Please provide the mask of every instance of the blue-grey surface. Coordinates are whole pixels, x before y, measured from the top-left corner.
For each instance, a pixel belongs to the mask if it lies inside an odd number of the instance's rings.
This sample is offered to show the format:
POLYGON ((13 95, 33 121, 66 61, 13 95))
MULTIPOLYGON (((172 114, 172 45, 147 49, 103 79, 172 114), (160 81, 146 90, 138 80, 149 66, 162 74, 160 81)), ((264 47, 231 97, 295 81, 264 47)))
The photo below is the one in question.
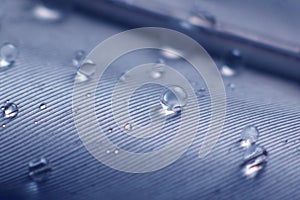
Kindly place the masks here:
MULTIPOLYGON (((77 69, 70 63, 75 50, 84 49, 87 53, 100 42, 109 37, 126 29, 101 19, 96 19, 73 13, 59 23, 50 23, 34 20, 26 5, 26 1, 8 0, 1 4, 0 12, 3 12, 0 29, 0 43, 9 42, 14 43, 20 51, 14 66, 0 73, 0 102, 10 101, 18 104, 19 112, 18 117, 8 122, 2 120, 6 127, 0 129, 0 199, 73 199, 185 199, 299 199, 300 165, 300 113, 300 101, 299 84, 244 68, 237 76, 224 78, 225 86, 233 82, 234 88, 227 87, 227 115, 224 130, 216 147, 205 159, 200 160, 197 154, 209 120, 209 95, 199 96, 201 115, 199 133, 190 149, 177 161, 171 165, 158 171, 144 174, 133 174, 116 171, 101 164, 86 151, 77 134, 72 115, 72 89, 77 69), (268 163, 262 173, 254 179, 248 180, 243 177, 239 169, 243 156, 243 151, 237 146, 241 130, 249 124, 257 126, 260 132, 258 143, 266 148, 269 153, 268 163), (37 183, 28 178, 28 162, 44 156, 51 162, 53 170, 47 182, 37 183), (38 109, 41 103, 47 103, 47 108, 43 110, 38 109)), ((149 61, 154 62, 159 58, 155 53, 146 51, 115 62, 115 75, 121 74, 125 68, 149 61)), ((113 83, 113 79, 103 79, 103 88, 98 88, 96 109, 99 119, 106 113, 105 107, 109 93, 105 93, 113 83)), ((194 79, 184 61, 166 61, 168 65, 180 68, 189 79, 194 79)), ((157 90, 150 90, 149 95, 153 100, 157 90)), ((136 101, 144 101, 147 105, 153 103, 145 98, 141 98, 136 101)), ((199 81, 194 87, 203 87, 203 83, 199 81)), ((102 124, 105 129, 109 126, 102 124)))

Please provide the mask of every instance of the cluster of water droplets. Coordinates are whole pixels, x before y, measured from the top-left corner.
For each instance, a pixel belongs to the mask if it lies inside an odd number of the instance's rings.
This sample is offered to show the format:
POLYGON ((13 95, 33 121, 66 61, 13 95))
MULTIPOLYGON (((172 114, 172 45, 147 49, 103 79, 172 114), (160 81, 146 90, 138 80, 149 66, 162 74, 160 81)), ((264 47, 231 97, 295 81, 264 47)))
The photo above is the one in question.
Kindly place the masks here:
POLYGON ((256 144, 257 141, 259 136, 259 132, 257 128, 256 127, 251 125, 246 127, 242 130, 241 137, 240 146, 244 148, 245 150, 244 154, 243 159, 244 160, 241 166, 243 175, 247 177, 248 178, 255 178, 264 167, 267 161, 268 154, 266 150, 262 147, 256 144))

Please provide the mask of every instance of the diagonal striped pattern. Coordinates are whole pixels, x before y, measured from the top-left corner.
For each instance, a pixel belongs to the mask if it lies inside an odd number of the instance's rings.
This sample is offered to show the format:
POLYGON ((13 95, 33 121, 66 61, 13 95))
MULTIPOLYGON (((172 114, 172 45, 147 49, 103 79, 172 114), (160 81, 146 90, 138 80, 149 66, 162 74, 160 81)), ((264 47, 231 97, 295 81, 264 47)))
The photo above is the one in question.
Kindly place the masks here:
MULTIPOLYGON (((224 130, 214 151, 205 159, 199 161, 197 154, 206 131, 210 116, 210 101, 208 93, 198 99, 201 115, 198 134, 189 150, 176 162, 164 169, 146 174, 130 174, 116 171, 101 164, 86 151, 79 138, 72 117, 72 96, 73 80, 76 70, 71 64, 72 53, 79 49, 90 50, 99 42, 113 34, 122 31, 118 26, 101 21, 96 21, 77 14, 71 14, 64 22, 56 24, 44 24, 26 19, 16 20, 12 13, 8 14, 0 29, 0 43, 8 41, 14 42, 20 51, 18 59, 13 67, 0 73, 0 101, 10 100, 18 105, 20 111, 18 117, 11 121, 0 121, 6 124, 6 128, 0 130, 0 197, 8 195, 22 195, 13 199, 106 199, 110 200, 131 199, 149 199, 153 200, 188 199, 300 199, 298 184, 300 180, 300 115, 300 101, 299 84, 245 69, 239 76, 225 79, 225 84, 234 83, 236 88, 227 90, 227 116, 224 130), (250 124, 257 126, 260 132, 258 143, 266 148, 269 153, 268 162, 263 172, 254 180, 247 180, 242 177, 239 166, 242 162, 243 151, 237 145, 242 128, 250 124), (28 177, 28 161, 45 156, 54 167, 48 182, 38 184, 32 183, 28 177), (38 109, 41 103, 47 103, 47 108, 43 110, 38 109)), ((122 147, 137 151, 150 151, 154 148, 159 148, 176 133, 176 121, 169 121, 163 134, 145 141, 129 141, 122 133, 122 127, 114 128, 117 132, 108 133, 108 137, 122 147)), ((113 126, 109 110, 110 96, 116 77, 108 74, 100 83, 97 91, 95 112, 103 129, 107 130, 113 126)), ((157 87, 148 87, 146 94, 141 88, 132 99, 131 109, 136 121, 142 123, 146 123, 144 105, 155 106, 157 102, 153 101, 160 91, 157 87)), ((180 61, 168 61, 168 65, 182 69, 187 75, 191 74, 185 62, 180 61)), ((132 64, 132 58, 124 58, 123 65, 116 63, 118 74, 132 64)), ((22 12, 22 4, 17 1, 6 1, 9 7, 17 12, 22 12)), ((144 57, 134 56, 141 63, 147 60, 157 61, 157 54, 145 54, 144 57)))

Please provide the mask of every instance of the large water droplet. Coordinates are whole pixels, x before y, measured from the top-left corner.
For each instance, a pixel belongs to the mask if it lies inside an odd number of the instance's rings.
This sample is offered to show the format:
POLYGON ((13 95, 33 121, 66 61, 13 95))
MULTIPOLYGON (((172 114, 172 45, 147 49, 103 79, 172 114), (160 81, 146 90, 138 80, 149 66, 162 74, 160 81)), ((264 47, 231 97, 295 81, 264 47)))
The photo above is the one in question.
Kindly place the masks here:
POLYGON ((15 62, 18 52, 17 48, 12 44, 8 43, 7 43, 3 45, 0 50, 0 69, 3 68, 9 67, 10 66, 15 62))
POLYGON ((161 96, 160 101, 162 107, 166 114, 170 114, 179 113, 182 109, 182 107, 186 105, 188 96, 184 89, 178 86, 172 86, 165 90, 164 90, 161 96))
POLYGON ((241 52, 237 49, 233 49, 225 56, 224 63, 220 70, 221 74, 224 76, 231 76, 236 75, 237 71, 238 71, 242 64, 242 57, 241 52))
POLYGON ((251 145, 257 141, 259 136, 259 132, 257 128, 255 126, 249 125, 251 126, 247 126, 242 130, 241 135, 241 146, 245 148, 249 148, 250 146, 251 145))
POLYGON ((39 182, 44 181, 48 179, 50 174, 52 170, 51 166, 48 160, 44 158, 39 158, 41 159, 34 160, 30 162, 29 162, 28 166, 29 172, 29 177, 33 180, 37 182, 39 182))
POLYGON ((19 110, 18 111, 18 106, 16 104, 7 102, 2 106, 1 107, 1 113, 2 117, 4 117, 6 119, 11 119, 15 118, 18 114, 19 110))

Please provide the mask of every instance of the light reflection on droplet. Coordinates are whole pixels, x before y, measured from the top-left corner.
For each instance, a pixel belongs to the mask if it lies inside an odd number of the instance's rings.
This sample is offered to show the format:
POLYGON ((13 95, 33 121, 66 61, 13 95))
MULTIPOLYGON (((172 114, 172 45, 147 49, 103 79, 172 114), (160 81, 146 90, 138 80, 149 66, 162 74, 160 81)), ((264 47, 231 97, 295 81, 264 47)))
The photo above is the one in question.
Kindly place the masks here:
POLYGON ((126 123, 124 126, 124 129, 128 131, 132 130, 132 125, 130 123, 126 123))
POLYGON ((39 109, 42 110, 46 109, 47 107, 48 106, 44 103, 42 103, 41 105, 40 103, 39 109))

